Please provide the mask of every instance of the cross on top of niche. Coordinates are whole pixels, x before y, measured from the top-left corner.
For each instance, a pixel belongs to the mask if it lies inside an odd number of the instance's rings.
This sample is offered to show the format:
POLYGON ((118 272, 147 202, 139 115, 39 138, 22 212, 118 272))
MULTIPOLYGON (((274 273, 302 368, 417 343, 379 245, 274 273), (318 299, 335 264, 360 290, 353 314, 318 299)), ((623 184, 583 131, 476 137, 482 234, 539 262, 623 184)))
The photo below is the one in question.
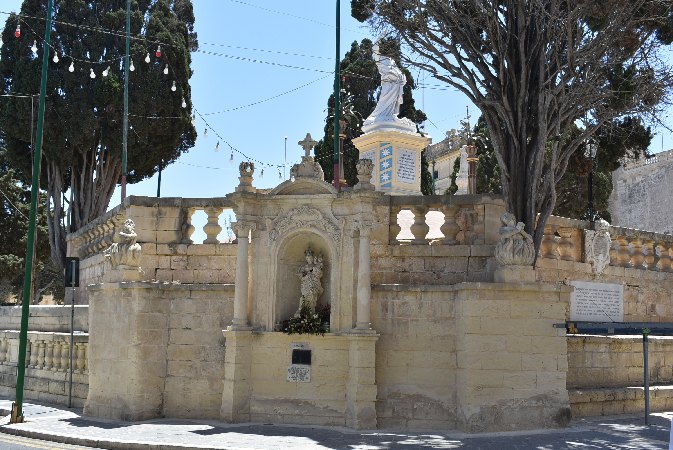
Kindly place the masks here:
POLYGON ((317 141, 313 140, 309 132, 303 140, 298 142, 298 144, 302 147, 305 152, 305 157, 310 157, 311 155, 311 151, 317 143, 317 141))

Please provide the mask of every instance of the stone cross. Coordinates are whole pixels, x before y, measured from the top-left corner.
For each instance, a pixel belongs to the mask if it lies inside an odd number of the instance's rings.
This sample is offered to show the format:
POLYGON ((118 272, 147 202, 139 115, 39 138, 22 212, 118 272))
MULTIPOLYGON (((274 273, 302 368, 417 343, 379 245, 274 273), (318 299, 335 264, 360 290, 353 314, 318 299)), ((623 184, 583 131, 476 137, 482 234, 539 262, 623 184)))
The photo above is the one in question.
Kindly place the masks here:
POLYGON ((311 153, 311 151, 317 143, 316 141, 312 139, 310 133, 307 133, 306 138, 305 136, 304 140, 298 142, 299 145, 304 149, 306 158, 311 156, 310 151, 311 153))

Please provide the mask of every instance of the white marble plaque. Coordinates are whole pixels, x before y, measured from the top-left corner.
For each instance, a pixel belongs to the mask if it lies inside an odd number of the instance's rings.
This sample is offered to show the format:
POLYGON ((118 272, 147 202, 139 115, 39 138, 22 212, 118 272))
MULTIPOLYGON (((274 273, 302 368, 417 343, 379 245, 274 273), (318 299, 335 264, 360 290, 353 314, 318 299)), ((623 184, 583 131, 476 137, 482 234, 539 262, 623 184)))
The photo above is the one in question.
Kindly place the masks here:
POLYGON ((296 382, 310 382, 311 367, 307 365, 300 365, 295 364, 288 366, 287 381, 296 382))
POLYGON ((360 159, 369 159, 373 162, 372 181, 378 179, 376 178, 377 166, 376 153, 375 149, 372 149, 367 151, 360 154, 360 159))
POLYGON ((398 182, 414 184, 416 181, 416 152, 405 150, 397 150, 397 180, 398 182))
POLYGON ((619 284, 598 283, 581 281, 573 281, 569 283, 575 287, 574 291, 571 295, 570 304, 570 321, 609 322, 622 322, 624 318, 623 295, 623 285, 619 284))

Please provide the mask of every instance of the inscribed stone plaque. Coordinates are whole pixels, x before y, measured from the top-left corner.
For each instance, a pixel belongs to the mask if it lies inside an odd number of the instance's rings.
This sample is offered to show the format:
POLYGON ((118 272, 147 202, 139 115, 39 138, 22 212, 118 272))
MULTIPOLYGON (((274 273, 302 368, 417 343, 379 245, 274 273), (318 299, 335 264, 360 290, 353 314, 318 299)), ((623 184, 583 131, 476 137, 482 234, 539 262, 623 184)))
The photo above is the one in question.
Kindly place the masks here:
POLYGON ((408 150, 398 150, 397 155, 397 181, 399 182, 412 184, 416 182, 416 153, 408 150))
POLYGON ((619 284, 598 283, 579 281, 572 281, 571 283, 575 288, 570 300, 570 321, 577 321, 606 322, 622 322, 624 318, 623 303, 623 285, 619 284))
POLYGON ((310 373, 311 367, 304 365, 293 365, 288 366, 287 381, 296 382, 310 382, 310 373))

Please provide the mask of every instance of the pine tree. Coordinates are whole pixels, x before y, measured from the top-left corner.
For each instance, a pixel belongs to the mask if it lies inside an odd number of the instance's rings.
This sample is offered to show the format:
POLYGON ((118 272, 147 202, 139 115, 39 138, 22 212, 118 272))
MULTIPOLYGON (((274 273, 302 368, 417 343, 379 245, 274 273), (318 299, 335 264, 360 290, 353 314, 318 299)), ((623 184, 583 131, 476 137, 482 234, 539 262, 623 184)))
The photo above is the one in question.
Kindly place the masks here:
MULTIPOLYGON (((61 267, 65 254, 65 232, 77 230, 105 212, 121 173, 123 94, 124 77, 122 60, 125 50, 126 3, 117 0, 57 1, 54 8, 56 20, 52 31, 44 131, 44 141, 41 185, 49 195, 51 211, 47 216, 52 260, 61 267), (67 189, 72 189, 73 199, 70 209, 71 225, 69 231, 64 228, 65 206, 60 198, 67 189)), ((165 168, 195 144, 196 132, 191 122, 190 53, 197 46, 191 0, 134 0, 132 4, 131 31, 132 39, 131 56, 135 69, 129 77, 130 127, 128 146, 128 182, 133 183, 152 176, 162 161, 165 168), (148 52, 152 61, 148 64, 143 62, 148 52), (151 116, 168 117, 155 121, 151 116)), ((35 93, 39 90, 46 2, 38 0, 24 0, 19 15, 11 14, 4 27, 0 69, 3 83, 0 90, 2 94, 35 93), (21 24, 21 36, 15 39, 13 32, 21 24), (37 55, 30 50, 34 41, 38 45, 37 55)), ((0 125, 12 164, 25 177, 30 175, 31 104, 29 100, 9 97, 0 102, 0 125)))

